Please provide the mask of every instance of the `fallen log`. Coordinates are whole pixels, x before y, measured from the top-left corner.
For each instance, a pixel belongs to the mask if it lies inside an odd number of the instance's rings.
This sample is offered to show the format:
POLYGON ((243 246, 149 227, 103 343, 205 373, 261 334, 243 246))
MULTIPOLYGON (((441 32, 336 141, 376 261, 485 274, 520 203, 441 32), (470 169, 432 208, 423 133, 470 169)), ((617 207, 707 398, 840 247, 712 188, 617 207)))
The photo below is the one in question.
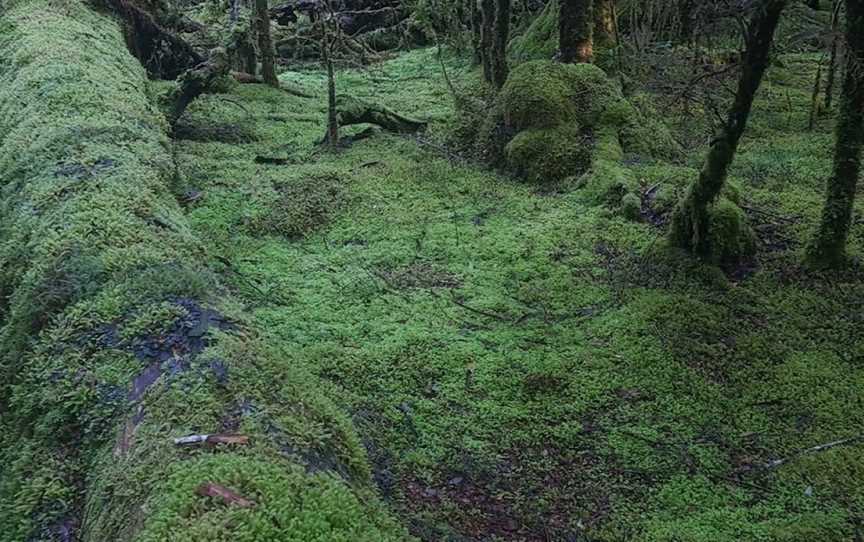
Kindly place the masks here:
POLYGON ((394 133, 410 134, 423 130, 428 126, 426 122, 405 116, 383 106, 367 102, 353 97, 341 96, 337 101, 337 116, 340 127, 361 124, 372 124, 394 133))
POLYGON ((112 17, 94 12, 84 0, 17 0, 0 14, 0 58, 28 59, 0 66, 0 294, 0 540, 138 541, 187 540, 356 540, 394 541, 410 539, 381 506, 362 445, 348 417, 323 394, 321 384, 298 361, 275 357, 250 318, 222 285, 218 266, 193 231, 171 190, 174 171, 165 119, 148 99, 146 73, 125 48, 121 30, 112 17), (251 445, 222 445, 206 452, 173 444, 178 436, 241 430, 251 445), (230 508, 248 503, 255 503, 239 513, 230 508))

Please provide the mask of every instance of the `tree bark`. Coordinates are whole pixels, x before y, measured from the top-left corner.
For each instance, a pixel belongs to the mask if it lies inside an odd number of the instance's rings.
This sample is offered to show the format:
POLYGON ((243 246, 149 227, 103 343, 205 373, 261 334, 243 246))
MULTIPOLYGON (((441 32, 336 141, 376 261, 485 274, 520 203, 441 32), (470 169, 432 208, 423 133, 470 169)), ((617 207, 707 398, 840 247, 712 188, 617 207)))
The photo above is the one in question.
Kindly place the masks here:
POLYGON ((560 61, 566 63, 590 63, 593 59, 593 10, 594 6, 592 0, 560 0, 559 29, 559 39, 560 61))
POLYGON ((511 7, 511 0, 495 0, 495 24, 491 58, 492 78, 492 82, 496 88, 501 88, 505 83, 509 74, 506 52, 509 40, 511 7))
POLYGON ((615 28, 615 11, 616 9, 614 0, 595 0, 594 11, 594 43, 603 47, 612 47, 616 45, 617 39, 615 28))
POLYGON ((691 44, 693 40, 694 24, 694 8, 695 0, 679 0, 679 13, 680 39, 682 43, 691 44))
POLYGON ((708 209, 721 192, 741 138, 745 130, 755 96, 769 63, 770 52, 774 34, 788 0, 767 0, 753 15, 748 32, 746 50, 744 54, 742 70, 735 99, 725 122, 715 137, 698 180, 692 186, 674 214, 670 233, 672 243, 701 257, 708 257, 711 253, 709 230, 710 219, 708 209))
POLYGON ((843 84, 839 119, 836 131, 836 144, 832 177, 828 183, 826 200, 819 229, 808 250, 807 259, 811 266, 823 268, 838 268, 846 263, 846 246, 852 219, 857 184, 860 173, 862 149, 864 145, 864 31, 864 0, 846 0, 846 37, 847 41, 846 70, 843 84))
POLYGON ((494 0, 480 0, 481 4, 480 53, 484 76, 485 80, 489 83, 493 83, 493 69, 492 52, 494 40, 495 14, 496 5, 494 0))
POLYGON ((331 55, 329 40, 325 39, 325 43, 322 52, 324 62, 327 70, 328 92, 328 117, 326 141, 330 147, 335 147, 339 144, 340 136, 340 126, 339 115, 337 107, 337 100, 334 67, 331 55))
POLYGON ((261 61, 261 74, 265 83, 274 87, 279 87, 279 81, 276 74, 275 65, 275 53, 272 41, 271 34, 269 14, 268 0, 255 0, 257 29, 261 61))
POLYGON ((483 60, 483 55, 481 49, 482 16, 482 12, 478 5, 478 0, 469 0, 471 4, 471 23, 472 37, 473 57, 475 64, 480 65, 483 60))
POLYGON ((825 90, 825 106, 826 110, 830 110, 833 105, 834 90, 838 60, 839 47, 840 43, 839 26, 840 5, 840 0, 835 0, 836 2, 832 10, 832 31, 834 35, 831 46, 827 80, 825 90))

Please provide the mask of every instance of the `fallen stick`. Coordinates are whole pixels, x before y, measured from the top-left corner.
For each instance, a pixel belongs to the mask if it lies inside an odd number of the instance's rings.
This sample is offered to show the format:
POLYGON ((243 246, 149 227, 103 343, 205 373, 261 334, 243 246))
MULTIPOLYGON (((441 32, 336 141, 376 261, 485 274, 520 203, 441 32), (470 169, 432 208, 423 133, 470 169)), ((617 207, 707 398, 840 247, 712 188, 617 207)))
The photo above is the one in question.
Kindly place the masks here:
POLYGON ((249 443, 249 437, 242 435, 212 434, 202 434, 200 435, 191 435, 174 439, 174 444, 180 446, 187 446, 199 444, 214 444, 245 445, 249 443))
POLYGON ((802 450, 788 457, 775 460, 769 462, 764 465, 764 468, 770 470, 781 466, 793 460, 803 456, 824 451, 841 446, 852 444, 856 443, 860 441, 864 441, 864 435, 857 435, 859 436, 852 437, 823 444, 802 450))

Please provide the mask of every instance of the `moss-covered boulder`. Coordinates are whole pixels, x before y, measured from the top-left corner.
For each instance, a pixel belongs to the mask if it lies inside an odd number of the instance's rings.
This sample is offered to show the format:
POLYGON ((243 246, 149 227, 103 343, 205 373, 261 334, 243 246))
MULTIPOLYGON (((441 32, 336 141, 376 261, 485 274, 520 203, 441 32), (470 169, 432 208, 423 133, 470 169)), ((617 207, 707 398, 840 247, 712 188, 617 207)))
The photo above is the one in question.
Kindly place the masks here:
POLYGON ((102 541, 211 540, 381 541, 409 538, 378 503, 365 451, 348 418, 322 394, 322 384, 301 368, 302 362, 274 356, 242 308, 225 290, 210 258, 169 190, 175 173, 164 118, 146 97, 147 78, 143 68, 128 52, 117 21, 93 10, 85 0, 14 0, 0 11, 0 312, 0 542, 73 540, 102 541), (248 443, 178 446, 175 437, 229 432, 249 437, 248 443))
POLYGON ((507 125, 517 130, 555 126, 574 122, 589 128, 597 125, 605 111, 624 100, 617 88, 601 69, 591 64, 565 64, 549 61, 533 61, 524 63, 514 69, 501 91, 499 98, 507 125))
POLYGON ((569 178, 581 178, 576 185, 584 188, 583 193, 593 202, 619 207, 629 193, 634 196, 626 200, 627 208, 621 208, 622 213, 635 220, 640 217, 634 206, 638 183, 629 170, 621 165, 626 154, 664 157, 678 154, 678 147, 665 126, 659 121, 647 98, 638 98, 636 106, 625 98, 615 83, 599 67, 589 64, 563 64, 551 61, 536 60, 523 63, 514 69, 490 110, 480 130, 477 145, 480 155, 496 166, 506 168, 527 181, 534 183, 552 183, 569 178))
POLYGON ((616 86, 600 68, 589 64, 570 65, 549 61, 530 61, 515 68, 499 94, 480 132, 478 147, 491 163, 508 169, 525 180, 535 183, 552 183, 568 178, 577 178, 594 169, 604 173, 597 183, 589 183, 596 200, 618 205, 623 195, 635 187, 623 169, 614 167, 624 156, 620 137, 624 129, 638 123, 638 112, 624 98, 616 86))

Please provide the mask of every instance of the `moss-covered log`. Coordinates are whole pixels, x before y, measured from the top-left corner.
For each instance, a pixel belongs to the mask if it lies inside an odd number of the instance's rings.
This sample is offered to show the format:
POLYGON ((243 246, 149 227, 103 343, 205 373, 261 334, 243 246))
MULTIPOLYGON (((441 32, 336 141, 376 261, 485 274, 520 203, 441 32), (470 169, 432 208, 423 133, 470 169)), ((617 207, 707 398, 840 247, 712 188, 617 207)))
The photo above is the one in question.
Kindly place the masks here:
POLYGON ((427 123, 423 121, 404 116, 383 106, 371 103, 352 97, 340 96, 337 101, 337 113, 339 126, 345 126, 361 124, 372 124, 394 133, 415 133, 426 128, 427 123))
POLYGON ((93 12, 83 0, 17 0, 7 4, 0 18, 0 295, 3 300, 0 355, 0 541, 32 540, 135 541, 194 540, 229 541, 359 541, 404 540, 405 534, 378 505, 365 452, 348 419, 322 395, 322 385, 289 359, 274 357, 224 288, 169 189, 174 169, 166 135, 167 121, 147 99, 145 70, 125 49, 121 30, 112 18, 93 12), (173 438, 206 433, 241 433, 249 442, 178 447, 173 438))

